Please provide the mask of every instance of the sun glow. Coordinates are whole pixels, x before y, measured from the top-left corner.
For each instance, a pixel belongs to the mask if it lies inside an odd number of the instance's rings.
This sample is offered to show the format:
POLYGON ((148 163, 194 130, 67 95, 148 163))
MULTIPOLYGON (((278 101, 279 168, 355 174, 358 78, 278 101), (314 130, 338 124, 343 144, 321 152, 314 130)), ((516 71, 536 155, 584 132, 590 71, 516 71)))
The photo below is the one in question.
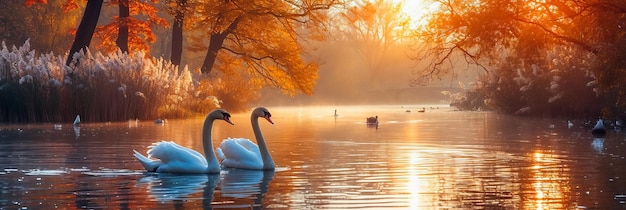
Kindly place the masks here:
POLYGON ((425 27, 428 22, 428 14, 437 9, 438 5, 437 3, 430 0, 391 0, 394 4, 398 4, 402 6, 402 12, 411 19, 409 28, 414 29, 425 27))

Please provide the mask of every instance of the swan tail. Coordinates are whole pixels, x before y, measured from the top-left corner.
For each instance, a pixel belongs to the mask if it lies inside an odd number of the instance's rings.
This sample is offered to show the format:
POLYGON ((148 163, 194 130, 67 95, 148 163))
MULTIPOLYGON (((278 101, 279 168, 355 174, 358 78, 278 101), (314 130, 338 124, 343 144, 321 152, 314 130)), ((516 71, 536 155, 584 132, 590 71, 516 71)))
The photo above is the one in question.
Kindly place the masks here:
POLYGON ((156 172, 159 167, 161 164, 161 162, 157 160, 152 160, 145 156, 133 149, 134 155, 137 159, 148 172, 156 172))
POLYGON ((220 161, 224 161, 226 158, 224 153, 221 148, 216 148, 216 152, 218 157, 220 160, 220 161))

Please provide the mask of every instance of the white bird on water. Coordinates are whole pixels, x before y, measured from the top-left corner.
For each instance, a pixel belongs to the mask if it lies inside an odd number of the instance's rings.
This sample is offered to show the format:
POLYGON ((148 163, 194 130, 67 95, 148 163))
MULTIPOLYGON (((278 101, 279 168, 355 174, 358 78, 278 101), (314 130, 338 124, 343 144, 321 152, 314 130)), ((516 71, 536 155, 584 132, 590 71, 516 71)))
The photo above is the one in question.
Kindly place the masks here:
POLYGON ((597 136, 602 136, 606 135, 606 130, 603 123, 602 119, 599 119, 594 127, 591 132, 592 132, 592 135, 597 136))
POLYGON ((270 112, 264 107, 258 107, 253 110, 251 114, 251 122, 254 134, 258 145, 252 142, 251 140, 243 138, 230 138, 223 140, 218 149, 216 149, 218 155, 222 161, 222 167, 256 170, 271 170, 275 169, 275 164, 270 154, 263 135, 259 126, 258 118, 265 118, 269 123, 274 124, 271 118, 270 112))
POLYGON ((78 126, 81 122, 80 117, 80 115, 77 115, 73 123, 74 126, 78 126))
POLYGON ((573 122, 572 123, 569 119, 567 123, 568 127, 569 128, 573 128, 574 125, 573 122))
POLYGON ((202 132, 203 147, 206 157, 198 152, 188 148, 183 147, 173 142, 164 141, 153 143, 147 153, 148 157, 134 150, 134 155, 144 167, 147 171, 152 172, 175 173, 219 173, 221 169, 218 161, 215 155, 212 145, 212 128, 214 120, 223 120, 232 125, 234 125, 230 120, 231 115, 223 109, 215 109, 205 119, 202 132))

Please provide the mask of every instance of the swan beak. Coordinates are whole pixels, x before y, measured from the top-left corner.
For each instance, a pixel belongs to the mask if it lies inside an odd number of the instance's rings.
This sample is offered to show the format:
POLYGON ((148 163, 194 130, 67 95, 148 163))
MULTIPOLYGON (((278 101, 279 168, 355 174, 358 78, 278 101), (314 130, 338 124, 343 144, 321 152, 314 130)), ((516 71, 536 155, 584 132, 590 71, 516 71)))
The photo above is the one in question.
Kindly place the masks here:
POLYGON ((234 125, 234 124, 230 119, 229 117, 224 117, 224 120, 228 123, 232 125, 234 125))
POLYGON ((269 123, 274 124, 270 117, 270 115, 265 115, 264 117, 269 123))

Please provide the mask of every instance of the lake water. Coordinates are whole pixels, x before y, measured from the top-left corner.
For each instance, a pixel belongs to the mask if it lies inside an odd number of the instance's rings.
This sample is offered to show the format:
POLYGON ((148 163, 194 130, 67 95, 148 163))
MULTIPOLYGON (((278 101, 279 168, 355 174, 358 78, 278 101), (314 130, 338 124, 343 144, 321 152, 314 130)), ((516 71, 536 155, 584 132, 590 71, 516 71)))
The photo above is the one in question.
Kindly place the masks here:
MULTIPOLYGON (((220 209, 224 208, 247 209, 354 209, 621 209, 626 208, 626 141, 623 133, 612 131, 603 139, 590 136, 589 126, 577 121, 571 129, 564 120, 520 118, 485 112, 464 112, 452 111, 445 107, 427 107, 424 113, 417 112, 419 106, 393 106, 283 107, 268 107, 272 114, 274 126, 261 120, 260 124, 278 169, 270 172, 226 169, 219 175, 181 175, 146 173, 132 155, 133 148, 145 154, 146 147, 157 140, 171 140, 198 151, 202 151, 201 134, 203 118, 169 121, 163 125, 146 122, 85 123, 78 128, 66 123, 59 127, 49 124, 0 126, 0 209, 220 209), (379 115, 380 123, 377 127, 365 125, 365 117, 379 115), (333 117, 335 108, 340 116, 333 117)), ((215 147, 226 137, 253 137, 248 114, 235 114, 232 119, 235 126, 216 120, 213 135, 215 147)))

